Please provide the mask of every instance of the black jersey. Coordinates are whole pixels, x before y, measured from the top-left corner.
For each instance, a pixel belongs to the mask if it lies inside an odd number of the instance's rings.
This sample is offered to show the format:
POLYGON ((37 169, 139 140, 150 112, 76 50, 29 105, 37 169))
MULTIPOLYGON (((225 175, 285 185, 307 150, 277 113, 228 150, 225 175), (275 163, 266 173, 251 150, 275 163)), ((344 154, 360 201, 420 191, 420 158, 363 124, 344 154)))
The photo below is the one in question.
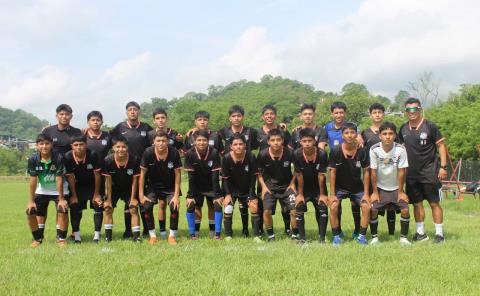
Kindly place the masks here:
MULTIPOLYGON (((257 138, 258 148, 260 151, 264 149, 269 147, 268 142, 268 132, 262 127, 260 127, 257 131, 257 138)), ((291 136, 288 130, 284 129, 279 125, 275 128, 277 128, 282 132, 284 141, 284 146, 286 147, 288 146, 290 142, 291 136)))
POLYGON ((308 161, 304 153, 303 148, 298 148, 300 149, 295 150, 293 156, 294 167, 296 172, 302 174, 304 182, 303 189, 305 196, 319 195, 320 191, 318 176, 319 173, 326 174, 326 170, 328 161, 326 152, 322 149, 316 148, 314 161, 308 161))
MULTIPOLYGON (((257 135, 257 130, 249 127, 243 126, 239 133, 245 137, 246 143, 246 151, 250 151, 254 150, 258 148, 257 135)), ((222 129, 218 132, 220 137, 224 142, 224 149, 223 154, 230 152, 230 147, 232 143, 232 137, 236 133, 232 131, 231 127, 226 127, 222 129)))
POLYGON ((361 135, 364 142, 364 147, 369 151, 372 146, 380 142, 381 142, 379 135, 379 131, 375 131, 371 129, 371 127, 361 132, 361 135))
POLYGON ((181 168, 182 164, 180 158, 179 152, 171 146, 168 147, 167 155, 165 159, 159 159, 155 152, 155 147, 148 147, 145 151, 142 158, 140 166, 144 169, 147 169, 146 180, 149 190, 168 192, 173 192, 175 189, 175 169, 181 168))
POLYGON ((434 183, 439 181, 437 176, 439 168, 437 153, 437 144, 444 139, 438 127, 433 123, 425 119, 423 119, 417 128, 410 127, 408 123, 402 125, 399 134, 399 141, 404 144, 407 152, 409 166, 407 169, 407 179, 414 180, 423 183, 434 183))
POLYGON ((85 156, 85 159, 77 159, 74 154, 72 150, 68 151, 64 158, 65 168, 65 175, 75 175, 75 184, 80 187, 86 187, 95 188, 95 171, 100 171, 100 166, 98 162, 98 156, 94 152, 87 149, 85 156))
POLYGON ((225 194, 230 194, 234 197, 251 197, 255 196, 256 177, 258 173, 257 165, 255 157, 251 152, 246 152, 244 159, 239 162, 235 162, 229 152, 224 157, 222 163, 222 176, 225 194))
MULTIPOLYGON (((208 143, 210 147, 218 151, 218 152, 222 152, 224 150, 222 141, 217 132, 214 132, 208 129, 209 137, 208 143)), ((186 150, 190 150, 191 148, 195 146, 195 140, 197 136, 197 132, 192 132, 189 136, 187 135, 185 139, 184 149, 186 150)))
POLYGON ((53 152, 62 154, 63 156, 67 152, 71 150, 71 137, 76 136, 81 136, 82 134, 81 130, 75 127, 69 126, 62 130, 58 129, 58 125, 53 125, 43 129, 42 133, 48 136, 52 139, 53 147, 53 152))
POLYGON ((99 159, 99 163, 101 164, 107 155, 110 150, 112 146, 111 136, 109 132, 104 131, 103 130, 99 136, 96 136, 92 134, 87 131, 86 135, 87 141, 87 147, 93 152, 94 152, 99 159))
POLYGON ((358 193, 363 191, 362 168, 369 168, 369 162, 368 153, 365 148, 358 149, 353 156, 346 156, 342 149, 342 145, 337 145, 331 150, 329 160, 329 167, 336 169, 335 190, 344 190, 353 193, 358 193))
MULTIPOLYGON (((315 140, 317 147, 320 142, 325 142, 326 144, 328 140, 326 131, 323 127, 317 126, 314 127, 313 130, 315 134, 315 140)), ((292 132, 291 139, 289 144, 292 149, 297 149, 301 147, 300 142, 300 134, 301 128, 297 128, 292 132)))
MULTIPOLYGON (((178 150, 182 149, 184 146, 183 142, 177 140, 177 138, 178 132, 170 128, 167 128, 166 132, 168 141, 168 144, 178 150)), ((157 129, 152 129, 152 130, 148 132, 148 137, 151 145, 152 144, 153 144, 155 136, 157 129)))
POLYGON ((128 144, 129 154, 134 156, 138 159, 141 159, 143 153, 148 146, 151 146, 150 142, 148 138, 148 132, 152 130, 152 127, 146 123, 140 122, 135 126, 131 126, 128 122, 121 122, 110 132, 113 137, 116 136, 121 135, 128 140, 128 144))
POLYGON ((217 191, 220 189, 219 184, 214 184, 213 177, 213 172, 217 171, 217 174, 221 169, 219 152, 215 149, 208 147, 206 153, 202 158, 195 148, 190 149, 186 154, 185 159, 185 170, 189 172, 189 191, 188 196, 192 197, 202 193, 217 191))
POLYGON ((259 172, 262 176, 269 190, 276 192, 281 192, 285 191, 290 184, 292 180, 293 176, 291 168, 292 163, 293 159, 293 151, 288 148, 283 148, 283 152, 279 159, 273 159, 270 153, 270 148, 267 148, 259 152, 257 163, 259 172))
POLYGON ((129 155, 127 162, 125 166, 121 166, 116 162, 114 154, 110 154, 105 158, 102 170, 102 174, 106 176, 111 176, 112 180, 112 195, 125 196, 130 196, 132 191, 133 179, 134 176, 139 176, 139 162, 137 158, 133 155, 129 155))

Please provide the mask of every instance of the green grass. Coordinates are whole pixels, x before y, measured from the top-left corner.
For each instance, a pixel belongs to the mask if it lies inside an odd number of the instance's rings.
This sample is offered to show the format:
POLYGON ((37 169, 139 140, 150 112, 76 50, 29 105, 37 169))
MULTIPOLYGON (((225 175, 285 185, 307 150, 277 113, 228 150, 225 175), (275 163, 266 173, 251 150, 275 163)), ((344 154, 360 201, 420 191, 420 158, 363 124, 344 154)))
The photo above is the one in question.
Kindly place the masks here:
MULTIPOLYGON (((438 245, 428 242, 408 247, 401 247, 398 243, 398 234, 394 237, 386 236, 386 223, 382 218, 379 227, 382 244, 374 247, 363 247, 349 240, 341 247, 335 248, 330 245, 321 245, 314 241, 301 248, 280 234, 284 225, 279 214, 274 219, 279 240, 274 243, 255 244, 251 239, 236 238, 231 241, 213 241, 207 238, 208 234, 205 218, 202 224, 202 239, 188 242, 184 210, 181 212, 179 245, 171 248, 164 240, 152 247, 145 242, 139 245, 118 239, 123 231, 123 222, 118 210, 115 216, 115 241, 110 244, 103 243, 96 245, 90 242, 92 229, 92 210, 87 211, 82 222, 82 235, 85 242, 81 245, 70 244, 64 249, 59 249, 54 242, 55 234, 53 204, 50 210, 46 231, 46 240, 39 249, 30 249, 31 235, 27 227, 24 211, 27 198, 27 185, 23 183, 0 183, 2 205, 0 219, 1 230, 0 251, 1 260, 0 295, 40 295, 44 294, 91 295, 97 294, 108 295, 152 294, 179 295, 263 295, 268 294, 291 295, 347 294, 430 295, 477 295, 480 288, 480 201, 468 197, 463 202, 448 200, 444 202, 446 244, 438 245)), ((351 233, 352 225, 350 208, 345 205, 342 225, 348 237, 351 233)), ((313 240, 316 236, 313 209, 306 214, 308 236, 313 240)), ((236 207, 234 217, 234 230, 237 235, 240 230, 239 215, 236 207)), ((433 224, 428 214, 426 226, 429 236, 433 235, 433 224)), ((410 236, 415 229, 412 218, 410 236)))

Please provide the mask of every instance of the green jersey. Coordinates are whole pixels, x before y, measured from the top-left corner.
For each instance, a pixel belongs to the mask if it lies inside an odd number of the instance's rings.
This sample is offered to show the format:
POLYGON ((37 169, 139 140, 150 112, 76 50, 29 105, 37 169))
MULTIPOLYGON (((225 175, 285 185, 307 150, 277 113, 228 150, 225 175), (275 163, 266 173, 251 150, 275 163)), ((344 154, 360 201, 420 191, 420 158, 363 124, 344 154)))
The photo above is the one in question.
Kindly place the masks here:
MULTIPOLYGON (((28 159, 28 174, 33 177, 37 177, 37 186, 35 194, 50 195, 59 195, 56 183, 56 179, 59 175, 63 177, 65 173, 65 169, 61 154, 53 153, 50 160, 46 161, 41 159, 40 154, 36 153, 28 159)), ((68 187, 66 182, 64 180, 64 194, 68 194, 68 187)))

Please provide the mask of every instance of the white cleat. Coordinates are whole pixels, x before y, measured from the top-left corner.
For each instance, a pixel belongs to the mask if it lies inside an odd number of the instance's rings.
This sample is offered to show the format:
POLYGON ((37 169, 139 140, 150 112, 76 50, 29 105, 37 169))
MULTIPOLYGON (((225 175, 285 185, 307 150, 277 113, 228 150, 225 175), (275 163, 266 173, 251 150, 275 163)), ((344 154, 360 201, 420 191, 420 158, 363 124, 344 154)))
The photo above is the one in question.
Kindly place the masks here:
POLYGON ((263 240, 259 237, 254 237, 253 240, 255 243, 263 243, 263 240))
POLYGON ((226 238, 225 236, 225 241, 231 241, 233 238, 231 236, 227 236, 226 238))
POLYGON ((376 245, 380 244, 380 242, 378 238, 379 237, 375 237, 373 238, 372 238, 369 244, 372 245, 376 245))
POLYGON ((412 243, 405 237, 401 237, 400 240, 399 239, 401 245, 404 246, 412 246, 412 243))

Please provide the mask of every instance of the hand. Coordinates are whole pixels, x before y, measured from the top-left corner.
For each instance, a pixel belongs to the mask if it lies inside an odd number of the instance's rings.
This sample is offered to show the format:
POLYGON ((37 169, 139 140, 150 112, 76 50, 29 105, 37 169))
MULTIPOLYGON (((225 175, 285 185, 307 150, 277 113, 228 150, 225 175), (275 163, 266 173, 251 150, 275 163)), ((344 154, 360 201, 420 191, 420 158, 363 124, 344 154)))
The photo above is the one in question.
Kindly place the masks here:
POLYGON ((198 131, 198 128, 194 127, 196 128, 193 128, 188 131, 187 130, 186 136, 189 137, 195 132, 198 131))
POLYGON ((187 196, 186 203, 187 208, 191 206, 192 204, 195 205, 196 203, 194 199, 192 198, 188 198, 187 196))
POLYGON ((224 205, 227 205, 231 203, 233 204, 232 200, 232 196, 229 194, 227 194, 224 199, 223 202, 224 205))
POLYGON ((270 190, 267 188, 263 188, 262 186, 262 190, 261 195, 262 201, 265 197, 265 193, 266 194, 268 193, 271 194, 270 190))
POLYGON ((322 202, 326 205, 328 206, 329 205, 328 196, 324 195, 320 195, 318 201, 319 199, 319 205, 322 202))
POLYGON ((305 203, 305 200, 303 195, 299 194, 295 197, 295 206, 297 206, 302 203, 305 203))
POLYGON ((286 131, 287 129, 287 124, 285 123, 280 123, 279 126, 282 130, 286 131))
POLYGON ((398 195, 398 201, 401 201, 402 200, 406 202, 407 204, 409 201, 408 197, 406 193, 402 191, 401 193, 399 190, 398 195))
POLYGON ((33 212, 31 211, 35 212, 36 210, 36 206, 35 202, 29 201, 27 205, 27 207, 26 211, 28 215, 31 215, 29 214, 33 212))
POLYGON ((447 178, 447 173, 446 169, 440 168, 438 175, 438 179, 441 181, 447 178))
POLYGON ((335 195, 329 195, 328 198, 328 203, 329 207, 331 205, 338 200, 337 196, 335 195))
POLYGON ((130 201, 129 206, 137 207, 139 203, 137 199, 135 198, 131 198, 130 201))
POLYGON ((366 193, 365 193, 362 198, 361 202, 365 202, 366 203, 370 206, 371 200, 370 201, 370 196, 366 193))
POLYGON ((78 198, 76 194, 72 194, 69 200, 69 204, 71 205, 73 204, 77 204, 78 202, 78 198))
POLYGON ((302 129, 302 125, 298 125, 300 126, 296 126, 294 129, 294 131, 302 129))
POLYGON ((297 191, 294 184, 290 184, 292 185, 288 186, 286 190, 289 191, 287 190, 292 190, 296 195, 297 193, 297 191))
POLYGON ((371 203, 375 202, 379 202, 380 200, 378 192, 375 192, 371 194, 370 199, 371 203))
POLYGON ((98 206, 102 206, 103 201, 102 200, 101 196, 98 194, 94 194, 93 198, 93 202, 97 204, 98 206))
POLYGON ((66 200, 64 199, 63 199, 58 202, 58 207, 60 211, 61 209, 64 213, 66 212, 68 208, 68 204, 66 200))
POLYGON ((90 128, 81 128, 81 133, 85 135, 86 133, 87 135, 87 133, 89 129, 90 128))
POLYGON ((179 209, 180 201, 178 196, 174 196, 170 202, 169 204, 172 205, 173 203, 173 207, 175 211, 176 210, 178 211, 179 209))
POLYGON ((216 204, 220 206, 224 206, 223 205, 224 198, 222 197, 218 197, 220 198, 214 199, 213 204, 216 204))
POLYGON ((359 134, 358 134, 356 139, 358 148, 363 148, 364 144, 364 142, 362 136, 359 134))
POLYGON ((140 202, 143 206, 145 203, 146 202, 150 202, 151 204, 152 200, 151 200, 146 196, 142 195, 144 196, 140 198, 140 202))
POLYGON ((103 207, 106 208, 112 208, 112 204, 111 200, 107 200, 109 199, 105 200, 103 203, 103 207))

